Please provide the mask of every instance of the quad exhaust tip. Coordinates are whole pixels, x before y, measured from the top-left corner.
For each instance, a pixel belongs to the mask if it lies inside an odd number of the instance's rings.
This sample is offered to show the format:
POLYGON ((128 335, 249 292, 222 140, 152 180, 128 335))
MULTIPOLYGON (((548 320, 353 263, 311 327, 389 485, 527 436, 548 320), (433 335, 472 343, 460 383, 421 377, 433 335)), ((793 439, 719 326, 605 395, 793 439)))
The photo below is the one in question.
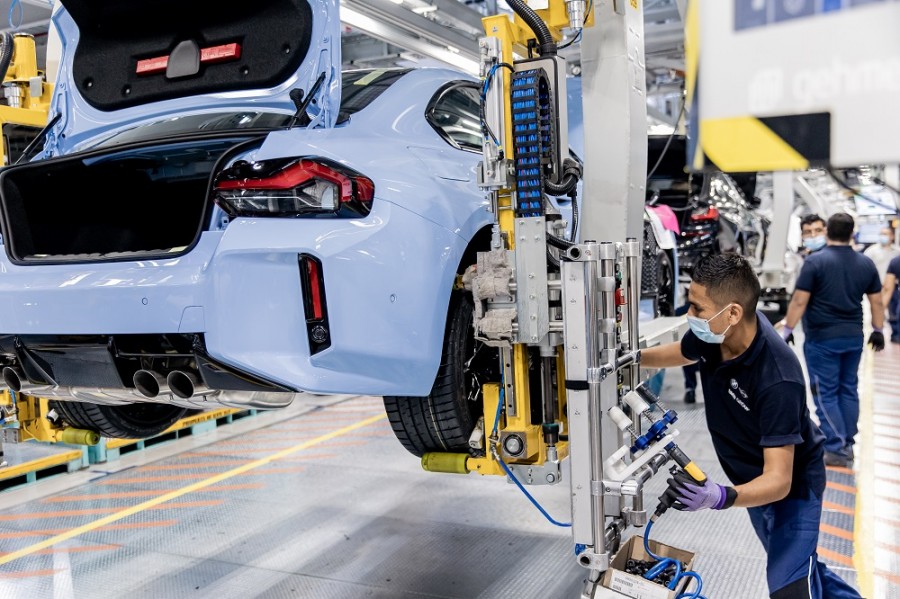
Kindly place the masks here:
POLYGON ((188 399, 195 395, 197 388, 201 386, 201 381, 196 375, 177 370, 169 373, 166 379, 167 386, 173 394, 182 399, 188 399))
POLYGON ((169 389, 164 376, 157 372, 149 370, 138 370, 133 377, 133 382, 137 391, 142 395, 148 398, 155 398, 162 394, 167 393, 169 389))
POLYGON ((8 388, 17 393, 21 391, 23 386, 23 379, 27 380, 24 374, 19 368, 8 366, 3 368, 2 373, 2 377, 5 384, 8 388))

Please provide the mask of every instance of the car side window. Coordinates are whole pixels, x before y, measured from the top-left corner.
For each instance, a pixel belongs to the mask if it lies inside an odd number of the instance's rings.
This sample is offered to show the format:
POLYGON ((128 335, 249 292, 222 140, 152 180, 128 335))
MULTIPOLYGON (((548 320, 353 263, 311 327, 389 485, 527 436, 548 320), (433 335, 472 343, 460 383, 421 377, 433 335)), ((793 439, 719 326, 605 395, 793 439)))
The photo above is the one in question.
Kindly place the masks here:
POLYGON ((482 149, 482 134, 480 124, 480 93, 476 84, 469 82, 453 82, 441 88, 433 97, 426 112, 426 119, 447 143, 459 149, 481 153, 482 149))

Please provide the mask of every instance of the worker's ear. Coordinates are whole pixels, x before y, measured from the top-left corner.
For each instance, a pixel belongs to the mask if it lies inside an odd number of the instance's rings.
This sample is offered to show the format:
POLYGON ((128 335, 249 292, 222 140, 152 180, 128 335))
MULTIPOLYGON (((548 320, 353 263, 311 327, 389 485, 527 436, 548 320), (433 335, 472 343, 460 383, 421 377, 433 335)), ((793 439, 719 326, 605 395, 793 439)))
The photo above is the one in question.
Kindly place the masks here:
POLYGON ((742 320, 744 315, 744 311, 743 306, 737 303, 732 303, 729 309, 728 313, 729 323, 732 325, 736 325, 742 320))

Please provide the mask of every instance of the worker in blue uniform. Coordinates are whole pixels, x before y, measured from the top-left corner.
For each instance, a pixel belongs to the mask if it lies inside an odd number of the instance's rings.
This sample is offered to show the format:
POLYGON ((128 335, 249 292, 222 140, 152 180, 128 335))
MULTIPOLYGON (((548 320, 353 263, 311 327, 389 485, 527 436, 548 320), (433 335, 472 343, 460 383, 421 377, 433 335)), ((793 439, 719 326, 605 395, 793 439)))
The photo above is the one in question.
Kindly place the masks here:
POLYGON ((827 246, 806 260, 800 272, 784 321, 783 335, 786 340, 802 319, 805 336, 803 349, 810 381, 819 392, 813 396, 821 428, 825 435, 825 463, 834 466, 849 466, 853 459, 854 438, 857 434, 859 413, 858 372, 862 354, 864 336, 862 298, 867 297, 870 303, 872 331, 867 342, 876 351, 884 350, 882 287, 877 268, 871 259, 855 251, 850 245, 855 223, 849 214, 837 213, 828 218, 826 229, 827 246))
POLYGON ((767 554, 767 583, 772 599, 859 598, 859 594, 817 558, 817 545, 826 477, 823 450, 823 435, 811 419, 806 403, 806 385, 799 360, 765 317, 756 310, 760 292, 759 280, 748 260, 734 253, 706 256, 694 268, 689 293, 688 331, 679 343, 673 343, 642 351, 641 366, 649 368, 679 367, 696 361, 699 365, 707 423, 717 457, 732 486, 721 485, 709 479, 702 485, 693 484, 681 473, 670 480, 667 493, 675 508, 690 511, 705 509, 748 508, 750 520, 767 554))

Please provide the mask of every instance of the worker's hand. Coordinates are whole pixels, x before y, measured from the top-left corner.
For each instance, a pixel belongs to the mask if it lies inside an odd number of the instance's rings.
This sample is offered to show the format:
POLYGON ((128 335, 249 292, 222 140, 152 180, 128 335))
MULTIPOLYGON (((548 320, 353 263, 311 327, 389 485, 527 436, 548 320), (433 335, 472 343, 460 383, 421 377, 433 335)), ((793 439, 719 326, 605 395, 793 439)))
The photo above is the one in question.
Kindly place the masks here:
POLYGON ((785 324, 781 330, 781 335, 785 342, 791 345, 793 345, 795 342, 793 334, 793 327, 789 327, 785 324))
POLYGON ((686 511, 695 511, 703 509, 714 509, 718 510, 726 508, 727 495, 726 488, 707 479, 703 485, 699 485, 688 475, 684 471, 680 471, 667 481, 669 486, 664 494, 668 499, 670 505, 676 509, 686 511))
POLYGON ((868 344, 874 351, 879 352, 885 349, 885 342, 883 332, 876 330, 871 333, 868 340, 868 344))

